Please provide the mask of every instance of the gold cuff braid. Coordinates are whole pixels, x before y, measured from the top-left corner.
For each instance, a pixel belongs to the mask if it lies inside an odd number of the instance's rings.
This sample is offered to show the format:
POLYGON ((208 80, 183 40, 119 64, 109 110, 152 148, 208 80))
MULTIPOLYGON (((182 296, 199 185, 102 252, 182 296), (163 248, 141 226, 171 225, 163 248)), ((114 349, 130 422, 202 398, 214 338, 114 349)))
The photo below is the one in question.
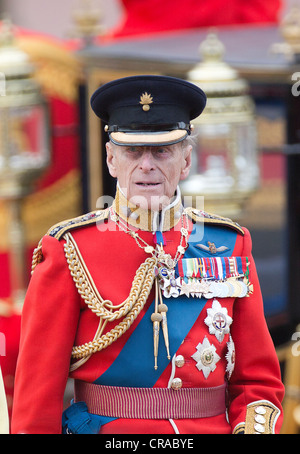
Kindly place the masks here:
POLYGON ((245 423, 241 423, 236 426, 232 434, 237 434, 241 433, 248 434, 274 434, 276 422, 280 414, 280 410, 272 403, 264 400, 253 402, 247 405, 247 407, 245 423))

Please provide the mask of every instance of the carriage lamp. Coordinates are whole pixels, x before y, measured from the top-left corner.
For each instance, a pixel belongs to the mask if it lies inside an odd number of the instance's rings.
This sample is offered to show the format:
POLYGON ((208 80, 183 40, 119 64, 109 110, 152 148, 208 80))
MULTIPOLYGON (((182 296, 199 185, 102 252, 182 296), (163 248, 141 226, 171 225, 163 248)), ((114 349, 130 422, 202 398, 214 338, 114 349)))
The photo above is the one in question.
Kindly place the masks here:
POLYGON ((28 55, 17 46, 12 25, 8 19, 4 19, 1 24, 0 35, 0 200, 7 205, 8 221, 8 239, 11 270, 10 275, 13 301, 22 305, 26 284, 25 239, 24 224, 22 218, 22 201, 32 190, 37 179, 48 166, 50 161, 49 135, 48 124, 48 108, 39 86, 34 78, 34 68, 29 59, 28 55))
POLYGON ((225 49, 223 44, 218 38, 216 33, 210 32, 200 46, 201 62, 188 72, 187 79, 202 88, 207 96, 207 105, 203 113, 193 121, 194 150, 193 165, 190 175, 187 180, 181 182, 181 189, 183 196, 192 196, 192 200, 199 195, 204 197, 204 211, 214 212, 227 217, 239 218, 248 199, 258 186, 259 182, 259 173, 254 102, 248 93, 248 85, 246 81, 240 78, 236 70, 223 61, 223 57, 225 49))

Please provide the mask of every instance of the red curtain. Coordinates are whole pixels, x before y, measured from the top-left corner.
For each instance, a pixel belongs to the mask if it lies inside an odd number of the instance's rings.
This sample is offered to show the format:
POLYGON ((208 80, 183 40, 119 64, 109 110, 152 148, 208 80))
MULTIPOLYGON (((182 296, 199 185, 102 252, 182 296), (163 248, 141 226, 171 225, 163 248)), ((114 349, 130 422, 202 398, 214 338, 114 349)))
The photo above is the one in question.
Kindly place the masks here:
POLYGON ((124 11, 124 16, 118 27, 111 33, 111 37, 122 37, 174 30, 194 28, 209 26, 216 26, 240 24, 268 24, 277 23, 282 4, 282 0, 229 0, 225 1, 217 0, 122 0, 124 11))

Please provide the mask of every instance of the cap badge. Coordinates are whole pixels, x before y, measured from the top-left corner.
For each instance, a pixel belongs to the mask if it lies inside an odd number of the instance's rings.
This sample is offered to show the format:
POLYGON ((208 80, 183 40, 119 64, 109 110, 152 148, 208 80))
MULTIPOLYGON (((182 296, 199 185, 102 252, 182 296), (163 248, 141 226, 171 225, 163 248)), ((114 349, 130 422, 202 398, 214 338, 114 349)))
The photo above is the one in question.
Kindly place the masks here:
POLYGON ((144 111, 149 111, 150 107, 150 104, 153 103, 153 99, 151 95, 146 92, 140 96, 140 104, 141 104, 144 111))

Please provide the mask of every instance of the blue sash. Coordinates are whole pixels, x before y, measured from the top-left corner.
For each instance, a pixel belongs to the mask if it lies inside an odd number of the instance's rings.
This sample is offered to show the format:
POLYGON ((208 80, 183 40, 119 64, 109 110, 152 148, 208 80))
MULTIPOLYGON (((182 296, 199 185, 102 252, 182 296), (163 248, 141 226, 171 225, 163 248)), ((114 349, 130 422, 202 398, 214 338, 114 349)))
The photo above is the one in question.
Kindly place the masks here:
MULTIPOLYGON (((160 375, 168 365, 171 360, 168 360, 162 332, 160 330, 160 336, 158 358, 158 369, 154 370, 153 341, 153 325, 151 319, 151 315, 154 311, 154 301, 153 301, 143 318, 133 332, 120 353, 111 366, 94 383, 113 386, 153 387, 160 375)), ((175 354, 184 339, 192 327, 200 313, 206 303, 205 298, 196 300, 190 299, 183 295, 175 299, 167 301, 168 305, 168 310, 167 315, 170 349, 170 353, 171 357, 175 354)))

